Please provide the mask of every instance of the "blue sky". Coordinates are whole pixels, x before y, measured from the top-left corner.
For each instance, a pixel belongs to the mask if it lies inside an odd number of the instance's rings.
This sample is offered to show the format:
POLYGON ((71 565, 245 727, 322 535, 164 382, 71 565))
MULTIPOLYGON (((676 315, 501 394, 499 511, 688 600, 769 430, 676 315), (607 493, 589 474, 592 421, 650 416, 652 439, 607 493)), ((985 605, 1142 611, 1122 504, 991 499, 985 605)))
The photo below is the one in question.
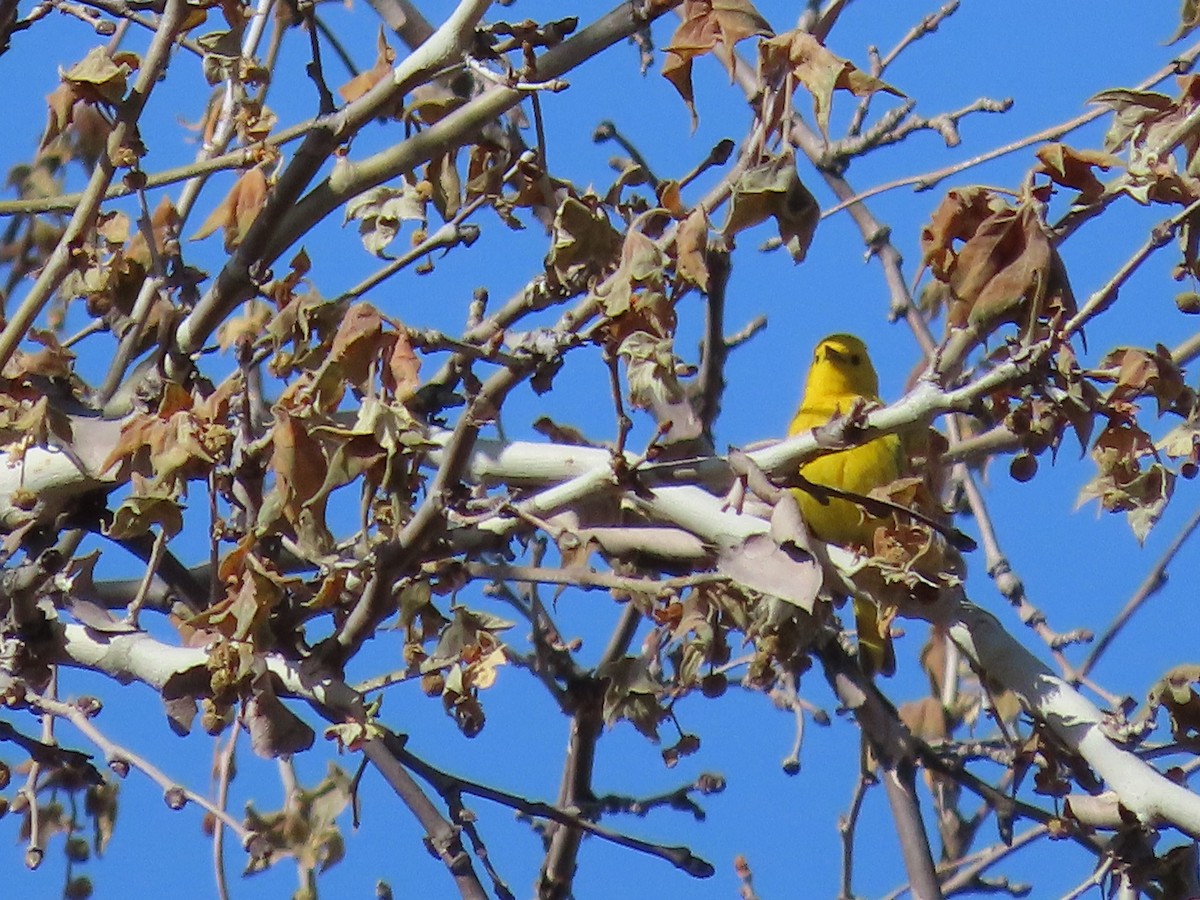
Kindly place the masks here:
MULTIPOLYGON (((669 790, 705 771, 722 772, 729 784, 724 794, 701 799, 709 818, 699 825, 672 811, 604 820, 607 826, 668 844, 686 844, 717 867, 716 877, 696 883, 662 863, 590 838, 581 853, 577 897, 734 897, 733 855, 749 857, 762 898, 836 895, 838 873, 837 819, 848 804, 858 764, 858 731, 841 715, 827 728, 809 727, 799 775, 786 777, 778 765, 791 744, 793 723, 763 696, 732 689, 717 703, 691 697, 678 706, 682 722, 704 742, 700 753, 666 771, 656 749, 623 722, 603 736, 596 789, 640 796, 669 790)), ((885 77, 928 114, 957 108, 982 96, 1014 98, 1014 109, 1002 116, 975 115, 962 124, 963 145, 950 151, 931 133, 857 161, 847 176, 859 189, 949 164, 1077 115, 1099 89, 1135 84, 1173 58, 1174 5, 1154 4, 1131 13, 1126 4, 1012 2, 970 3, 901 58, 885 77)), ((905 326, 886 323, 887 293, 878 264, 865 261, 862 240, 844 213, 823 221, 805 264, 754 249, 770 229, 743 234, 729 291, 729 330, 765 312, 770 326, 729 360, 718 447, 780 436, 797 401, 809 350, 828 332, 851 330, 868 339, 887 399, 896 399, 919 354, 905 326)), ((1181 482, 1174 505, 1141 549, 1121 518, 1072 509, 1091 468, 1070 445, 1025 486, 1009 481, 1004 462, 989 471, 986 492, 1005 551, 1055 628, 1104 628, 1195 506, 1195 487, 1181 482)), ((621 46, 570 75, 571 90, 543 98, 551 168, 578 184, 607 185, 614 146, 592 143, 594 125, 608 118, 638 146, 659 176, 682 176, 722 137, 741 138, 750 118, 739 92, 710 59, 696 66, 698 129, 657 68, 641 78, 634 48, 621 46)), ((383 704, 384 721, 410 734, 410 748, 441 767, 537 799, 554 799, 569 723, 523 674, 509 667, 484 698, 489 724, 475 741, 463 740, 439 706, 410 685, 392 690, 383 704)), ((213 896, 211 854, 195 807, 173 814, 152 784, 135 772, 123 784, 117 834, 102 865, 88 864, 98 896, 213 896)), ((410 325, 459 329, 473 288, 484 284, 498 303, 538 272, 547 241, 537 223, 516 234, 484 212, 480 244, 442 260, 430 276, 404 275, 366 298, 410 325)), ((364 897, 381 877, 402 897, 454 897, 452 883, 421 845, 418 827, 378 777, 369 771, 363 782, 363 829, 348 836, 348 857, 321 882, 326 897, 364 897)), ((15 38, 0 67, 10 74, 3 167, 28 158, 36 144, 57 70, 79 59, 97 39, 80 22, 55 15, 15 38)), ((1200 551, 1188 548, 1174 564, 1179 575, 1129 627, 1094 674, 1109 690, 1138 697, 1165 668, 1194 658, 1193 631, 1163 624, 1190 620, 1195 598, 1188 584, 1200 551)), ((196 790, 207 790, 213 743, 201 733, 180 740, 168 731, 157 696, 139 685, 118 692, 94 678, 71 673, 63 677, 63 693, 99 693, 107 702, 98 726, 196 790)), ((1169 249, 1131 280, 1115 309, 1088 329, 1091 363, 1116 344, 1177 344, 1193 330, 1173 305, 1169 249)), ((603 439, 615 432, 605 373, 597 355, 573 355, 549 396, 519 390, 504 414, 509 437, 532 438, 531 423, 542 412, 603 439)), ((1067 244, 1063 250, 1078 297, 1101 285, 1167 213, 1124 202, 1067 244)), ((869 201, 907 260, 905 277, 916 275, 919 230, 948 187, 974 182, 1014 188, 1034 158, 1026 149, 920 194, 899 190, 869 201)), ((207 91, 190 59, 181 59, 152 100, 146 132, 152 170, 188 161, 196 150, 177 120, 198 120, 207 91)), ((852 2, 828 43, 834 52, 865 66, 869 43, 886 50, 935 4, 852 2)), ((518 897, 528 896, 541 858, 537 836, 504 809, 473 800, 492 858, 518 897)), ((304 242, 321 293, 335 296, 375 268, 354 234, 335 214, 304 242)), ((871 793, 860 826, 856 891, 880 896, 904 880, 884 798, 871 793)), ((1059 895, 1087 876, 1090 860, 1069 843, 1023 851, 998 871, 1037 882, 1037 896, 1059 895)), ((57 897, 63 865, 53 848, 39 873, 25 872, 15 816, 0 820, 0 872, 16 897, 57 897)), ((604 594, 568 591, 557 601, 561 624, 597 656, 619 612, 604 594)), ((307 40, 291 31, 282 60, 283 78, 267 99, 286 124, 313 114, 316 96, 302 74, 307 40)), ((231 807, 278 808, 281 792, 274 764, 251 758, 245 741, 231 807)), ((373 61, 377 19, 362 3, 321 9, 363 68, 373 61)), ((914 662, 924 634, 915 623, 900 643, 900 673, 883 687, 896 702, 921 696, 925 678, 914 662)), ((1047 656, 998 596, 978 559, 968 559, 970 596, 993 611, 1035 652, 1047 656)), ((399 666, 400 640, 384 631, 370 644, 349 676, 364 677, 399 666)), ((283 896, 295 888, 288 863, 233 888, 233 897, 283 896)), ((297 762, 304 781, 319 779, 330 760, 352 770, 358 759, 322 748, 297 762)), ((693 296, 681 305, 679 351, 688 356, 699 332, 701 303, 693 296)), ((372 126, 354 144, 352 155, 363 155, 398 139, 398 126, 372 126)), ((562 16, 566 5, 520 1, 494 18, 562 16)), ((190 262, 215 272, 221 255, 219 237, 185 247, 190 262)), ((780 32, 795 20, 797 4, 763 1, 757 7, 780 32)), ((833 714, 837 703, 815 671, 801 685, 804 696, 833 714)), ((206 194, 192 222, 197 227, 232 179, 224 175, 206 194)), ((101 373, 109 358, 83 345, 80 370, 101 373)), ((1073 145, 1098 146, 1102 124, 1066 138, 1073 145)), ((814 171, 800 173, 824 206, 832 201, 814 171)), ((834 103, 834 132, 854 106, 840 93, 834 103)), ((91 749, 69 726, 57 730, 68 746, 91 749)), ((461 599, 504 615, 504 609, 470 591, 461 599)), ((667 44, 672 23, 666 19, 653 30, 658 46, 667 44)), ((190 561, 204 553, 184 542, 176 551, 190 561)), ((235 845, 227 854, 231 873, 243 864, 235 845)), ((631 445, 653 431, 643 416, 631 445)), ((431 19, 450 5, 425 3, 431 19)))

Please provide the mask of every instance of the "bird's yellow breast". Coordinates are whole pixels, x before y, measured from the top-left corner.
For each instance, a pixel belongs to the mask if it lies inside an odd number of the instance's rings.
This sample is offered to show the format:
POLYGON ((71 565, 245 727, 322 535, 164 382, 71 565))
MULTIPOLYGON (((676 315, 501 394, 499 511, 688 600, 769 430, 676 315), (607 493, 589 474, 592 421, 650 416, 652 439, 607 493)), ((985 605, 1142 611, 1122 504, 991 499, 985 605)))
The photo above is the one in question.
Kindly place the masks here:
MULTIPOLYGON (((837 415, 847 414, 858 401, 878 402, 878 380, 863 343, 852 335, 832 335, 817 346, 807 380, 802 403, 788 430, 789 437, 824 425, 837 415)), ((801 466, 800 474, 812 483, 861 495, 897 479, 901 473, 902 451, 897 435, 884 435, 863 445, 821 456, 801 466)), ((859 504, 831 497, 825 504, 806 491, 796 490, 796 494, 805 523, 818 538, 833 543, 871 547, 875 530, 881 520, 866 516, 859 504)))

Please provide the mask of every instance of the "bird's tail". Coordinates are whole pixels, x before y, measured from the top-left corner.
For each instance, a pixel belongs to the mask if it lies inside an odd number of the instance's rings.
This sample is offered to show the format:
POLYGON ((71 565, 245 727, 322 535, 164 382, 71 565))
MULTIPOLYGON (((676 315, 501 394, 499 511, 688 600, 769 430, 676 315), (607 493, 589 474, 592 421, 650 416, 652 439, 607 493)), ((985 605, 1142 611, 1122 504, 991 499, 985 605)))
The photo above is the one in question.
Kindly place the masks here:
POLYGON ((890 627, 884 625, 881 620, 877 606, 871 601, 864 598, 854 598, 854 608, 858 640, 860 664, 868 675, 880 674, 887 676, 894 675, 896 668, 896 661, 894 648, 890 633, 890 627))

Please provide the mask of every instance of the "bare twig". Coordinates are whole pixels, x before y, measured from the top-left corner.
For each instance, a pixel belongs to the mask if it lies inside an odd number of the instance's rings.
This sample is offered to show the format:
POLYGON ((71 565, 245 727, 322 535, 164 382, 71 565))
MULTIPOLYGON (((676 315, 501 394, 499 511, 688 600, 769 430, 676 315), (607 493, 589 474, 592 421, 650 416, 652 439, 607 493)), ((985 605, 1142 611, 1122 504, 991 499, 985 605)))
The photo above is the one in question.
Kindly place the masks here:
MULTIPOLYGON (((1108 107, 1099 107, 1072 119, 1052 126, 997 148, 984 152, 964 161, 919 175, 899 179, 841 197, 839 203, 822 211, 822 219, 852 207, 871 197, 902 187, 912 186, 918 191, 930 189, 947 178, 990 161, 1040 143, 1057 140, 1069 133, 1109 113, 1108 107)), ((1134 90, 1144 90, 1171 76, 1190 69, 1200 52, 1200 44, 1196 44, 1177 56, 1173 61, 1136 86, 1134 90)))
POLYGON ((1154 564, 1134 593, 1102 633, 1086 658, 1074 671, 1075 678, 1084 680, 1124 627, 1143 605, 1167 583, 1167 571, 1177 554, 1200 526, 1200 510, 1197 510, 1177 534, 1159 559, 1154 564))
POLYGON ((94 726, 85 711, 80 706, 55 700, 49 697, 30 692, 26 694, 31 704, 47 716, 67 719, 103 752, 110 765, 119 770, 128 766, 138 769, 162 788, 165 802, 173 809, 180 809, 188 802, 194 802, 236 834, 246 846, 254 834, 232 817, 222 808, 168 776, 160 769, 148 760, 109 739, 94 726))

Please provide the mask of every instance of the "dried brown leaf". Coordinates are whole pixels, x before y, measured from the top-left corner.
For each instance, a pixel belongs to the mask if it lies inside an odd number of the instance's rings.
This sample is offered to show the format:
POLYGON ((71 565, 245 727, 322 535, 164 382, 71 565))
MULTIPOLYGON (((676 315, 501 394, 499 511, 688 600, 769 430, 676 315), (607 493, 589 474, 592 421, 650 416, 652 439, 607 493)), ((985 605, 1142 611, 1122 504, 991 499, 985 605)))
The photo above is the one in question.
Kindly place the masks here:
POLYGON ((231 252, 241 244, 246 234, 266 202, 268 191, 268 183, 262 167, 256 166, 241 174, 227 195, 192 236, 191 240, 198 241, 212 234, 219 228, 224 229, 224 245, 226 252, 231 252))
POLYGON ((735 235, 770 218, 776 219, 780 237, 797 264, 804 259, 819 221, 820 211, 816 200, 800 180, 793 155, 787 151, 745 171, 733 185, 729 213, 722 232, 730 242, 735 235))
POLYGON ((709 286, 709 274, 707 260, 707 244, 710 225, 706 211, 699 206, 690 212, 679 225, 676 235, 676 273, 683 280, 696 286, 701 291, 707 294, 709 286))
POLYGON ((344 102, 351 103, 366 94, 370 89, 390 75, 395 58, 395 52, 388 44, 384 27, 380 25, 377 38, 377 57, 372 67, 358 74, 345 84, 338 88, 338 92, 344 102))
POLYGON ((662 74, 676 89, 687 105, 695 128, 697 120, 691 76, 693 60, 715 50, 730 56, 735 43, 752 36, 768 36, 773 34, 769 24, 747 0, 685 0, 681 13, 682 21, 666 47, 662 74))
POLYGON ((814 116, 822 133, 828 136, 828 125, 834 90, 845 90, 857 96, 865 96, 881 91, 898 96, 904 96, 897 89, 859 69, 850 62, 833 54, 810 32, 796 29, 761 42, 759 46, 759 61, 760 75, 764 81, 778 89, 783 89, 789 77, 807 88, 813 97, 814 116))
POLYGON ((1041 146, 1036 155, 1040 162, 1033 171, 1045 173, 1057 184, 1079 191, 1076 204, 1091 204, 1102 196, 1105 188, 1093 170, 1097 168, 1106 171, 1120 164, 1120 160, 1111 154, 1092 150, 1077 150, 1061 143, 1052 143, 1041 146))

